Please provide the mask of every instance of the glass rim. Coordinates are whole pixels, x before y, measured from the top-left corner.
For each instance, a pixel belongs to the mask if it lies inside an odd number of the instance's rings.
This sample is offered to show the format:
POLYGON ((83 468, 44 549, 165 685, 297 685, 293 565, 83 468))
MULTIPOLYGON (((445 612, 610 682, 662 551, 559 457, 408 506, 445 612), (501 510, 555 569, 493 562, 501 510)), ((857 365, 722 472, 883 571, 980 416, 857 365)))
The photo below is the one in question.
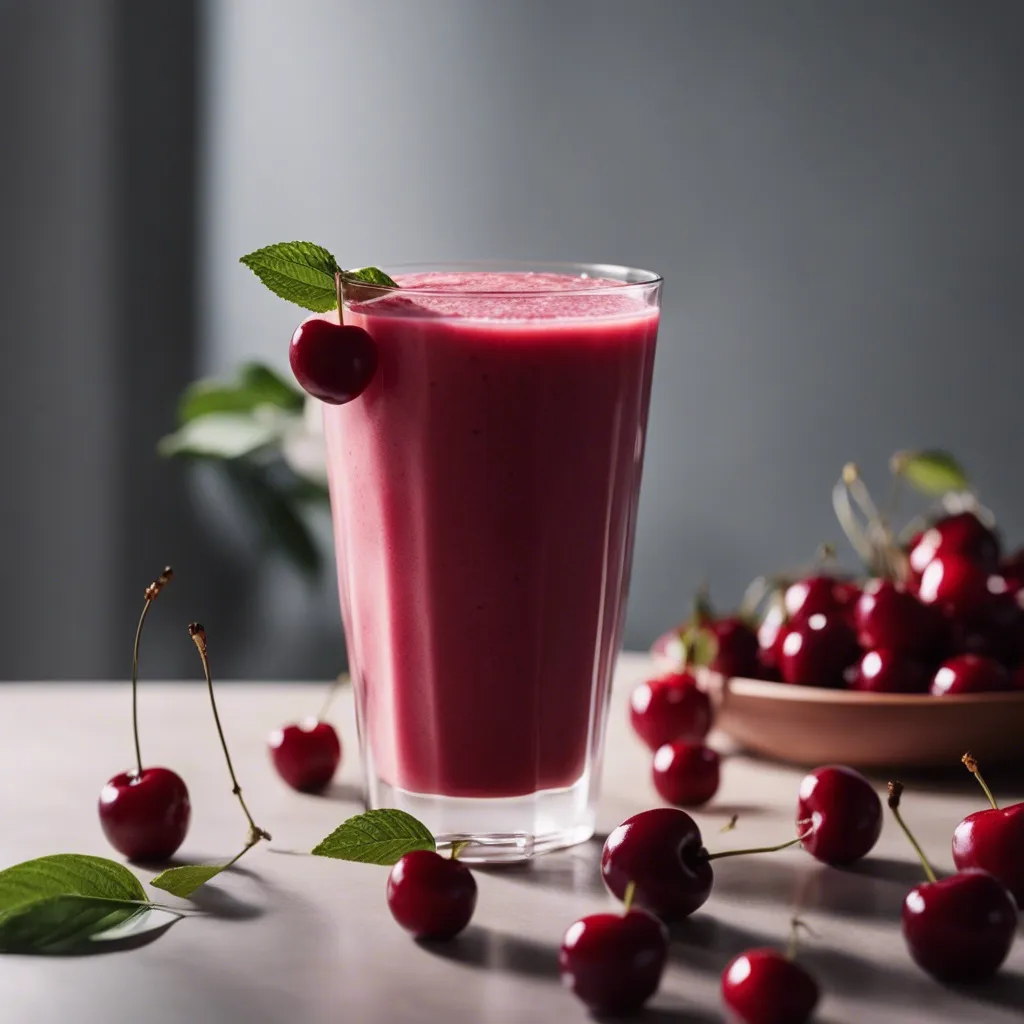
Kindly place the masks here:
MULTIPOLYGON (((619 264, 558 261, 506 260, 488 259, 482 260, 387 263, 379 265, 389 276, 428 272, 556 273, 574 277, 590 277, 611 280, 613 284, 585 290, 587 295, 620 294, 625 290, 652 288, 663 284, 663 276, 654 272, 619 264)), ((542 289, 525 291, 511 287, 485 290, 452 288, 438 289, 416 287, 413 291, 422 296, 449 298, 454 295, 476 298, 566 296, 565 289, 542 289)), ((357 288, 361 294, 355 302, 364 302, 369 292, 379 295, 401 291, 401 286, 352 281, 343 284, 343 288, 357 288)))

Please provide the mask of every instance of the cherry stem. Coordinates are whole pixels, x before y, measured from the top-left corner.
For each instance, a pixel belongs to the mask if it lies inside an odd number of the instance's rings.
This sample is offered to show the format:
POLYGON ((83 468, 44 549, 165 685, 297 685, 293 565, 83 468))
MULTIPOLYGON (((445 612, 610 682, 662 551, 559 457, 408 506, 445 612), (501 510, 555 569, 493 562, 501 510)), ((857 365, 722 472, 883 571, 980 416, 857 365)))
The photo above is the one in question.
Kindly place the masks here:
POLYGON ((635 881, 629 881, 625 890, 623 899, 624 911, 623 910, 624 915, 629 913, 634 899, 636 887, 635 881))
POLYGON ((199 623, 191 623, 187 629, 195 644, 202 662, 215 723, 232 783, 232 792, 237 798, 249 824, 249 839, 248 844, 235 859, 236 860, 261 839, 271 840, 270 834, 256 825, 242 795, 242 792, 235 773, 221 723, 216 702, 208 656, 205 628, 199 623))
POLYGON ((991 790, 981 775, 977 762, 973 756, 969 753, 965 753, 962 758, 962 762, 967 769, 973 774, 982 788, 993 810, 999 810, 999 806, 991 790))
POLYGON ((902 782, 888 782, 888 804, 897 822, 903 831, 919 858, 928 881, 934 884, 937 880, 937 876, 919 844, 903 819, 899 809, 900 798, 904 788, 902 782))
POLYGON ((349 681, 349 677, 345 674, 339 674, 331 683, 329 687, 323 703, 316 717, 318 721, 323 721, 337 694, 341 686, 349 681))
POLYGON ((718 852, 713 854, 707 854, 708 861, 742 855, 777 852, 793 846, 801 842, 810 836, 813 829, 808 829, 807 831, 793 839, 777 845, 718 852))
POLYGON ((335 272, 335 280, 339 325, 344 325, 343 314, 343 293, 342 282, 343 284, 342 272, 339 270, 335 272))
POLYGON ((738 821, 738 814, 733 814, 729 819, 725 825, 721 827, 720 832, 725 833, 734 830, 738 821))
POLYGON ((138 723, 138 702, 137 698, 139 653, 142 631, 151 605, 160 592, 173 577, 173 569, 168 565, 156 580, 147 587, 144 593, 144 604, 137 627, 133 648, 132 675, 132 713, 133 731, 138 777, 141 778, 143 772, 138 723))
POLYGON ((810 936, 815 936, 814 931, 799 917, 794 915, 790 923, 790 932, 786 955, 786 959, 791 961, 795 960, 799 942, 799 932, 802 927, 810 936))
POLYGON ((464 849, 470 845, 470 840, 461 840, 452 843, 450 849, 450 860, 457 860, 464 849))

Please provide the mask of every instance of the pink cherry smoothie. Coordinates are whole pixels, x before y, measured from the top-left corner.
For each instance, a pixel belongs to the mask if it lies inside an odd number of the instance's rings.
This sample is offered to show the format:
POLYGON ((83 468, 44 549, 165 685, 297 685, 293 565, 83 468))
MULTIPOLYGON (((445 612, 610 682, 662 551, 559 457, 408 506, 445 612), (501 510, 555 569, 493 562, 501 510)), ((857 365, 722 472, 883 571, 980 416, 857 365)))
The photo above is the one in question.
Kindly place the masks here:
POLYGON ((401 290, 345 309, 345 321, 366 328, 378 345, 378 373, 358 400, 325 408, 325 431, 341 604, 362 734, 372 772, 389 784, 412 793, 460 797, 509 797, 572 786, 580 779, 601 740, 608 688, 620 638, 631 555, 659 313, 629 287, 613 281, 556 274, 467 272, 399 276, 401 290))

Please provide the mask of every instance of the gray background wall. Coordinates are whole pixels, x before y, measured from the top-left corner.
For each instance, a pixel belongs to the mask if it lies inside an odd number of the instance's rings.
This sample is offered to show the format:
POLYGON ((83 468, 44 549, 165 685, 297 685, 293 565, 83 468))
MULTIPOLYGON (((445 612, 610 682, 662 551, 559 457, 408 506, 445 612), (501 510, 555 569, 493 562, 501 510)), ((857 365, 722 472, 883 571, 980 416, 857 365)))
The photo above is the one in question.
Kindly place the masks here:
MULTIPOLYGON (((1024 540, 1019 397, 1024 376, 1024 131, 1022 118, 1024 7, 1006 1, 762 0, 528 0, 499 4, 463 1, 212 0, 196 8, 196 23, 141 39, 136 94, 154 102, 155 119, 182 107, 146 78, 147 46, 174 57, 190 39, 197 65, 196 116, 180 145, 196 149, 197 346, 186 335, 152 343, 167 364, 164 382, 135 367, 150 408, 169 409, 182 376, 230 370, 243 357, 258 356, 282 365, 297 312, 262 291, 236 261, 239 254, 269 241, 306 236, 330 246, 343 264, 488 256, 625 262, 660 270, 668 283, 626 641, 639 647, 684 613, 692 586, 706 574, 723 604, 735 601, 751 575, 808 557, 820 541, 837 538, 828 492, 844 460, 857 459, 880 490, 887 456, 898 446, 942 445, 959 453, 1012 539, 1024 540)), ((88 359, 65 391, 45 392, 47 357, 34 377, 11 374, 3 384, 48 432, 72 399, 88 432, 75 440, 89 463, 75 483, 76 516, 51 513, 70 461, 39 472, 40 441, 5 454, 8 485, 3 496, 3 563, 8 595, 31 594, 15 618, 20 635, 39 636, 50 581, 89 544, 90 559, 66 584, 68 610, 87 606, 105 640, 98 645, 71 624, 59 649, 12 647, 12 626, 0 626, 0 675, 109 674, 124 670, 120 643, 138 590, 169 550, 187 567, 178 601, 220 628, 223 672, 244 675, 328 675, 340 659, 333 581, 312 592, 274 561, 257 560, 209 482, 148 460, 157 424, 140 429, 107 414, 113 377, 88 359), (126 552, 109 517, 126 502, 152 502, 162 487, 169 501, 126 552), (121 455, 99 459, 111 439, 130 437, 121 455)), ((2 200, 26 238, 44 215, 55 239, 104 236, 88 219, 82 181, 104 178, 105 143, 23 89, 24 133, 0 174, 35 184, 2 200), (52 133, 75 158, 58 179, 39 184, 38 169, 53 163, 52 133)), ((19 265, 0 279, 0 337, 12 358, 39 309, 66 310, 51 289, 24 292, 31 270, 19 265)), ((117 284, 107 284, 104 302, 47 342, 77 360, 89 342, 103 360, 152 342, 148 333, 125 334, 111 349, 103 323, 120 309, 117 284)), ((99 124, 115 100, 101 32, 87 62, 78 33, 74 60, 50 57, 52 67, 93 88, 99 124)), ((157 675, 192 671, 187 650, 156 626, 157 675)), ((96 2, 84 6, 116 27, 131 5, 96 2)), ((157 262, 172 224, 157 224, 150 256, 157 262)), ((0 421, 9 439, 20 421, 7 399, 0 421)), ((65 5, 44 0, 34 10, 55 13, 65 5)), ((135 136, 149 154, 159 142, 135 136)))

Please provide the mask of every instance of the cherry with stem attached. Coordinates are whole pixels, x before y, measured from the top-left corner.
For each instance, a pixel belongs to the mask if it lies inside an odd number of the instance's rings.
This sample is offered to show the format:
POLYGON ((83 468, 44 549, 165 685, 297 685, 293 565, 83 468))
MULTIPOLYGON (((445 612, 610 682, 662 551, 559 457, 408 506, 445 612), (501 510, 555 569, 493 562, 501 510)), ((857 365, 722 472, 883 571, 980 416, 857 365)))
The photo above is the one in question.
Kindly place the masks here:
POLYGON ((901 815, 899 808, 903 785, 892 781, 889 785, 889 807, 919 858, 928 881, 912 889, 905 898, 902 914, 903 935, 911 955, 920 968, 941 981, 956 983, 980 982, 993 976, 1006 959, 1016 932, 1018 918, 1016 904, 1003 883, 987 871, 971 868, 940 880, 901 815))
POLYGON ((757 948, 743 952, 731 961, 722 973, 721 986, 723 1001, 737 1020, 745 1024, 802 1024, 811 1019, 820 998, 820 989, 814 977, 796 961, 798 931, 800 927, 811 930, 795 916, 792 920, 789 946, 785 953, 770 947, 757 948))
POLYGON ((332 683, 320 712, 316 717, 288 724, 272 732, 268 740, 268 746, 273 764, 281 778, 291 787, 301 792, 318 793, 327 787, 336 773, 342 754, 341 742, 334 727, 324 719, 343 677, 339 677, 332 683))
POLYGON ((467 842, 457 842, 452 845, 450 857, 446 858, 432 850, 416 850, 405 854, 392 866, 387 885, 387 902, 394 920, 420 940, 447 940, 460 933, 470 922, 477 902, 477 885, 472 873, 457 857, 467 842))
POLYGON ((236 797, 245 816, 249 829, 246 845, 224 868, 231 866, 261 840, 271 840, 270 834, 256 825, 243 797, 241 787, 237 779, 224 734, 217 707, 208 655, 207 637, 203 625, 194 622, 188 626, 188 631, 196 646, 202 663, 215 724, 232 784, 232 792, 236 797))
POLYGON ((965 766, 977 779, 991 806, 967 816, 956 828, 952 842, 952 858, 958 870, 976 868, 988 871, 1002 882, 1014 897, 1019 907, 1024 905, 1024 802, 1001 808, 981 775, 976 760, 968 753, 961 758, 965 766))
POLYGON ((663 807, 641 812, 627 819, 610 834, 602 850, 601 871, 606 887, 621 901, 630 882, 635 884, 635 904, 666 920, 686 918, 701 907, 709 897, 713 884, 712 861, 732 856, 775 852, 797 844, 808 838, 806 832, 789 841, 775 845, 710 854, 704 847, 699 827, 690 815, 680 809, 663 807))
POLYGON ((166 860, 179 848, 187 833, 191 815, 191 806, 187 788, 181 777, 168 768, 159 767, 145 768, 142 760, 138 723, 138 676, 140 641, 149 610, 156 598, 173 577, 173 570, 167 566, 157 579, 145 589, 143 607, 135 633, 132 664, 132 721, 136 766, 134 770, 120 773, 109 780, 100 793, 98 812, 104 834, 113 847, 131 860, 157 862, 166 860))
POLYGON ((623 914, 601 913, 591 914, 576 921, 567 929, 560 948, 559 967, 563 981, 585 1005, 598 1014, 624 1014, 636 1011, 653 995, 659 986, 667 957, 668 935, 664 925, 656 917, 632 906, 636 885, 631 881, 625 888, 623 914))

